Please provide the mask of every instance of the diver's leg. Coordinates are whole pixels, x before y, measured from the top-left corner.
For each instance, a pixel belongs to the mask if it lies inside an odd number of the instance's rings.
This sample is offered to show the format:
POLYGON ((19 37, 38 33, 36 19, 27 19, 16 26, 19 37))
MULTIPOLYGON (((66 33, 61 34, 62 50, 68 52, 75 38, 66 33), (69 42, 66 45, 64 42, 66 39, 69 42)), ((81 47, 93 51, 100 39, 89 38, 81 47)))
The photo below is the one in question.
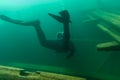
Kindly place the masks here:
POLYGON ((33 26, 35 29, 38 37, 41 45, 45 47, 46 45, 46 39, 45 35, 40 26, 40 21, 38 20, 28 22, 24 22, 19 20, 13 19, 4 15, 0 15, 0 19, 2 19, 2 20, 10 22, 15 24, 27 26, 33 26))
POLYGON ((61 11, 59 12, 60 16, 49 13, 47 14, 49 15, 56 20, 62 23, 63 23, 64 31, 63 40, 64 44, 63 42, 63 46, 66 50, 69 46, 70 34, 69 30, 70 16, 68 11, 66 10, 61 11))
POLYGON ((59 22, 61 22, 63 25, 64 29, 63 42, 63 48, 65 51, 69 51, 69 55, 66 57, 70 57, 73 56, 74 52, 75 52, 73 47, 75 46, 73 45, 71 45, 70 42, 70 35, 69 24, 71 21, 70 20, 70 16, 68 11, 66 10, 61 11, 59 12, 60 16, 59 16, 49 13, 47 14, 49 15, 53 18, 59 22))
POLYGON ((47 42, 46 37, 40 25, 40 21, 38 20, 36 20, 33 24, 37 34, 37 36, 41 45, 44 47, 47 47, 47 42))
POLYGON ((66 57, 69 58, 71 57, 74 56, 75 51, 75 47, 73 43, 71 42, 70 41, 70 35, 69 24, 71 21, 70 20, 70 16, 68 11, 66 10, 60 12, 59 13, 61 16, 63 24, 64 29, 64 33, 63 40, 64 41, 63 45, 64 49, 69 51, 69 55, 66 57))
POLYGON ((63 39, 65 42, 65 44, 69 44, 70 36, 69 28, 70 18, 69 12, 66 10, 61 11, 59 12, 60 16, 49 13, 47 14, 49 15, 56 20, 62 23, 63 23, 64 30, 64 34, 63 39))
POLYGON ((66 10, 62 10, 64 11, 60 11, 59 13, 61 16, 64 29, 63 41, 64 43, 63 42, 63 46, 67 51, 69 49, 70 43, 70 32, 69 28, 70 18, 69 12, 66 10))

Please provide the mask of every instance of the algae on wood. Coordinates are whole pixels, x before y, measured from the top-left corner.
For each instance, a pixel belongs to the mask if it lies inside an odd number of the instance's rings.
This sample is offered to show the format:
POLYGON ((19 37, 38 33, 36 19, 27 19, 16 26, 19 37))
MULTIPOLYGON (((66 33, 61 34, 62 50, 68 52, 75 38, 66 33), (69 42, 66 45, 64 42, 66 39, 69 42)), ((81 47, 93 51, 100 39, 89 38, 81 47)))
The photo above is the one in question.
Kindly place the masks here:
POLYGON ((90 18, 87 20, 83 22, 92 21, 94 17, 95 18, 97 19, 96 26, 103 31, 109 35, 113 38, 115 39, 115 41, 103 43, 101 43, 96 46, 98 50, 106 50, 104 51, 112 50, 113 51, 120 50, 120 15, 113 13, 102 10, 94 10, 96 11, 92 11, 89 15, 91 16, 87 16, 90 18))
POLYGON ((60 74, 53 73, 47 72, 38 71, 34 72, 26 71, 24 69, 11 67, 4 66, 0 66, 0 80, 85 80, 87 79, 83 78, 72 76, 60 74))

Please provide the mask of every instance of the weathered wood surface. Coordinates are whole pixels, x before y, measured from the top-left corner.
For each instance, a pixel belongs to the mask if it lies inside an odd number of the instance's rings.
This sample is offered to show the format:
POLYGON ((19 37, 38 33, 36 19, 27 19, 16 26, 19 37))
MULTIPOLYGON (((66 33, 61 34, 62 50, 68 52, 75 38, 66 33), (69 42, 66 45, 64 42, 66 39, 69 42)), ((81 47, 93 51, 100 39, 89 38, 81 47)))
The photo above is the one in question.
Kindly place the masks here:
POLYGON ((77 77, 66 75, 53 73, 47 72, 36 71, 36 72, 25 71, 24 69, 11 67, 4 66, 0 66, 0 80, 87 80, 84 78, 77 77))
POLYGON ((115 50, 120 50, 120 15, 113 13, 102 10, 94 10, 96 11, 92 11, 89 15, 88 13, 89 20, 84 21, 84 22, 97 20, 96 25, 97 27, 103 31, 108 34, 113 38, 115 39, 115 41, 103 43, 101 43, 96 46, 98 50, 104 50, 109 51, 107 50, 112 50, 117 51, 115 50))

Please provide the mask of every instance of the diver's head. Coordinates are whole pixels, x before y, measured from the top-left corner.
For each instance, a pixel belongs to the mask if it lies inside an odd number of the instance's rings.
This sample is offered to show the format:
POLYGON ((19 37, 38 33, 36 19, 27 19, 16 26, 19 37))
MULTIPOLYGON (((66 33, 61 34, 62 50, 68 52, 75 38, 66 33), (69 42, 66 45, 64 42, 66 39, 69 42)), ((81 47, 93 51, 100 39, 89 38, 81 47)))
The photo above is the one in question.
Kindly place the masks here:
POLYGON ((57 34, 57 38, 58 40, 62 40, 63 38, 63 36, 64 32, 58 32, 57 34))

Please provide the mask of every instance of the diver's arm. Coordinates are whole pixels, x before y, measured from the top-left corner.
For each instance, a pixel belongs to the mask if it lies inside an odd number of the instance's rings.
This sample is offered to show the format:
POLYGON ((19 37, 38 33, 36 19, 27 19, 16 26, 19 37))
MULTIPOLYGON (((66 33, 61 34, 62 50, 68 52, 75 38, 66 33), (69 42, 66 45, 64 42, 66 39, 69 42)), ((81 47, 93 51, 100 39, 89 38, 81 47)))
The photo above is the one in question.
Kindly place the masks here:
POLYGON ((35 21, 28 22, 24 22, 19 20, 13 19, 4 15, 0 15, 0 19, 2 19, 2 20, 10 22, 16 24, 27 26, 33 26, 35 22, 35 21))

